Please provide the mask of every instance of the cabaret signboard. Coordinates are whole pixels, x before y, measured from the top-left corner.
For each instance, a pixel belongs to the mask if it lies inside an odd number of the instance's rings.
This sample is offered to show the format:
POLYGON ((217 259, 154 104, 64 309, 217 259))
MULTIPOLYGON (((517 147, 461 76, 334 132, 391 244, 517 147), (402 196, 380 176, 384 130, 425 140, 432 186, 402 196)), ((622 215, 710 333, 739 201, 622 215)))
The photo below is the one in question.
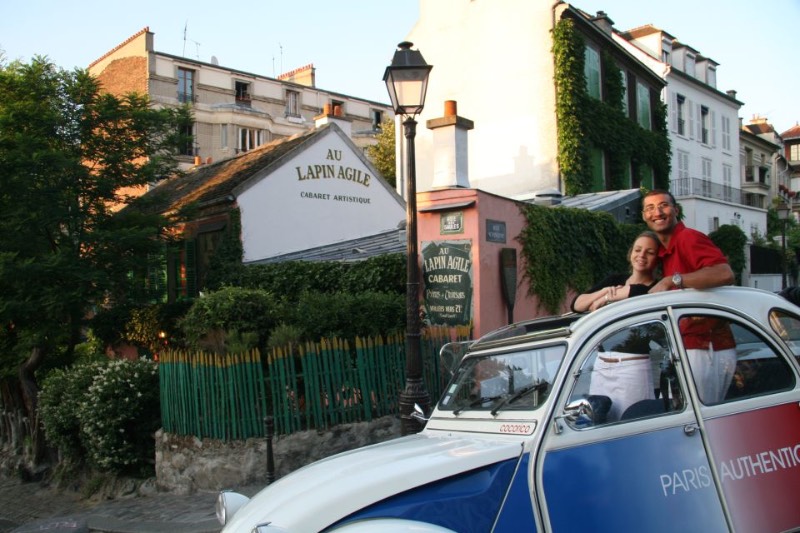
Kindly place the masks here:
POLYGON ((432 325, 446 325, 450 326, 469 325, 472 320, 473 271, 471 253, 471 240, 430 242, 423 244, 422 254, 423 266, 422 270, 424 287, 423 298, 427 322, 432 325))

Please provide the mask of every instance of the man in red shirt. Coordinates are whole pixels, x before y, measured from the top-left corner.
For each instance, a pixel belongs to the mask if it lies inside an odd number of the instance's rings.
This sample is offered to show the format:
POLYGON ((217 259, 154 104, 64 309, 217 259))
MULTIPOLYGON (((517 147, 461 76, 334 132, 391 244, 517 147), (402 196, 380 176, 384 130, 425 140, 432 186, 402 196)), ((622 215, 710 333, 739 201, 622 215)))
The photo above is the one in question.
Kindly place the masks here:
MULTIPOLYGON (((687 227, 677 219, 679 211, 673 195, 667 191, 653 189, 643 198, 643 218, 649 228, 657 234, 662 244, 658 254, 662 264, 663 277, 649 292, 688 288, 703 289, 732 284, 735 278, 727 259, 718 247, 705 234, 687 227)), ((687 316, 680 319, 680 329, 700 397, 706 403, 717 403, 724 399, 736 368, 735 341, 727 321, 717 318, 701 316, 687 316)))

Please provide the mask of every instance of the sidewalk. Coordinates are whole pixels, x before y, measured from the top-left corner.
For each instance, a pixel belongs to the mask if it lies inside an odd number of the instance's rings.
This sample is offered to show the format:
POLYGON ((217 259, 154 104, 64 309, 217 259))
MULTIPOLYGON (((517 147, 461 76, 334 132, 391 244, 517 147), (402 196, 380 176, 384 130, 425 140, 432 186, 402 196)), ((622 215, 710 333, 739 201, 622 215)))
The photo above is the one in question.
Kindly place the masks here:
MULTIPOLYGON (((23 483, 13 479, 0 478, 0 532, 28 533, 36 531, 46 531, 50 533, 79 532, 136 533, 158 533, 162 532, 179 533, 215 533, 220 531, 221 527, 216 518, 214 508, 217 492, 201 492, 190 495, 178 495, 167 493, 155 493, 151 495, 123 497, 112 500, 96 501, 81 500, 78 494, 43 487, 38 483, 23 483)), ((239 487, 235 490, 249 496, 255 494, 261 487, 239 487)))

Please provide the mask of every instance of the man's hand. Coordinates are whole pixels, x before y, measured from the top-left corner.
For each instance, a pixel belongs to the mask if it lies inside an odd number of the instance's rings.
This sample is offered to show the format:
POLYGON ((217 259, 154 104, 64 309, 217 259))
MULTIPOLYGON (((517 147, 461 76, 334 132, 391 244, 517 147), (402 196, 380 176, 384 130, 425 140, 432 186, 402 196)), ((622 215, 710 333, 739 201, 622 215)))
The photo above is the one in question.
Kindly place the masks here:
POLYGON ((674 288, 674 286, 672 282, 671 277, 664 277, 657 283, 649 289, 648 293, 654 293, 666 291, 670 290, 674 288))

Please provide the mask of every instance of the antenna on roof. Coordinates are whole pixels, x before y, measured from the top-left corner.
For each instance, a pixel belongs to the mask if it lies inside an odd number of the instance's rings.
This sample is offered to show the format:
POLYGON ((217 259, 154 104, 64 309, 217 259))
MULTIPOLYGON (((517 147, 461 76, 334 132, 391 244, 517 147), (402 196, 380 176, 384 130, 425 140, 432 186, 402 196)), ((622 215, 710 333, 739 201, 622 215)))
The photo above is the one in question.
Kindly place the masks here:
POLYGON ((185 57, 185 49, 187 36, 188 20, 188 18, 185 23, 183 35, 183 51, 182 56, 185 57))
POLYGON ((283 73, 284 72, 283 67, 283 48, 281 43, 279 43, 280 53, 280 65, 281 73, 283 73))

